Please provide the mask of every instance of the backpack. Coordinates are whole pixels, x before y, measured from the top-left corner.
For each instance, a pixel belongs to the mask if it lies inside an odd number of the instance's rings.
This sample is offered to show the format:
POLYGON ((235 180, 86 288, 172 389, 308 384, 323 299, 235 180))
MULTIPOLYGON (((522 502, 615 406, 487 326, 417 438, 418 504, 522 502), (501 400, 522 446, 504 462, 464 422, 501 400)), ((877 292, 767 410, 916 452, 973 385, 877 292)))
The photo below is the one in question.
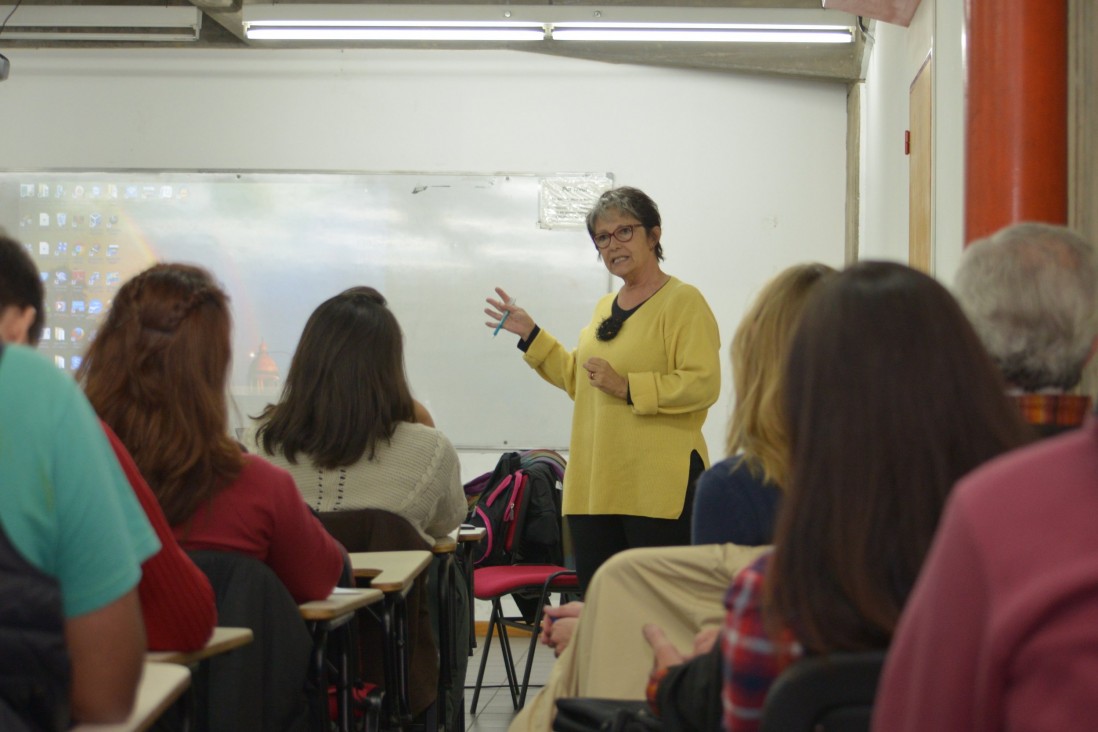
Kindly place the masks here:
POLYGON ((563 560, 563 544, 561 536, 561 496, 560 479, 563 473, 563 459, 554 453, 547 455, 548 451, 528 451, 527 453, 509 452, 502 455, 492 473, 476 480, 484 485, 471 510, 468 523, 486 529, 486 536, 474 549, 474 567, 481 567, 516 564, 561 564, 563 560))

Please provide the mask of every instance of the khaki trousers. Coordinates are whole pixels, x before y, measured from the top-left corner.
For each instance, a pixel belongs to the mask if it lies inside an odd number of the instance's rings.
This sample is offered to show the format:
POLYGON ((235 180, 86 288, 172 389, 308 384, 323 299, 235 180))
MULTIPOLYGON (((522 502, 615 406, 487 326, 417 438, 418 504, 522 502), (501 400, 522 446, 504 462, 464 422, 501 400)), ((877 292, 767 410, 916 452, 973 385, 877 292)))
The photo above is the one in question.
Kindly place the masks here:
POLYGON ((643 699, 654 656, 641 631, 648 622, 661 626, 671 641, 683 652, 691 652, 695 634, 704 627, 722 624, 724 617, 723 599, 734 575, 770 547, 745 547, 729 544, 631 549, 616 554, 598 569, 586 594, 584 607, 571 642, 554 664, 547 683, 516 716, 509 728, 510 732, 551 731, 557 698, 580 697, 643 699))

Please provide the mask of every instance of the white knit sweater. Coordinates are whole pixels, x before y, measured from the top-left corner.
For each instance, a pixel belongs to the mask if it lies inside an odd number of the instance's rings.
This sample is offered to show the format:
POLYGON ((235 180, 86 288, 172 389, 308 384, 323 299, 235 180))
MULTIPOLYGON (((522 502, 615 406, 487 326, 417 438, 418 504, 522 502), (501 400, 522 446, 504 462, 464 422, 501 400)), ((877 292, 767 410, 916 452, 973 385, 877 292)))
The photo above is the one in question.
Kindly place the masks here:
POLYGON ((400 423, 390 442, 379 442, 373 460, 363 459, 350 467, 331 470, 316 467, 306 454, 298 454, 296 466, 281 454, 269 455, 256 443, 254 428, 244 432, 243 441, 247 448, 290 472, 306 503, 318 512, 327 512, 371 508, 381 509, 400 515, 411 523, 429 544, 457 528, 467 513, 467 505, 460 477, 459 459, 451 442, 438 430, 421 424, 400 423))

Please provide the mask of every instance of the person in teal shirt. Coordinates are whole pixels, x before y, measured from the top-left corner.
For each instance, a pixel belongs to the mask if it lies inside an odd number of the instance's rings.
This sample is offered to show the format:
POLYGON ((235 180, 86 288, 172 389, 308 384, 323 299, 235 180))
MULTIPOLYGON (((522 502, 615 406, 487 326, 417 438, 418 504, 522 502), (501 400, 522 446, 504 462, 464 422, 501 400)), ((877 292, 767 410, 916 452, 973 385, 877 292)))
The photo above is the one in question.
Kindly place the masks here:
POLYGON ((0 352, 0 528, 22 559, 59 583, 66 641, 72 669, 71 706, 73 719, 80 722, 115 722, 126 718, 132 706, 143 663, 145 636, 136 589, 141 573, 140 564, 161 547, 117 462, 91 408, 73 380, 29 348, 8 344, 0 352))

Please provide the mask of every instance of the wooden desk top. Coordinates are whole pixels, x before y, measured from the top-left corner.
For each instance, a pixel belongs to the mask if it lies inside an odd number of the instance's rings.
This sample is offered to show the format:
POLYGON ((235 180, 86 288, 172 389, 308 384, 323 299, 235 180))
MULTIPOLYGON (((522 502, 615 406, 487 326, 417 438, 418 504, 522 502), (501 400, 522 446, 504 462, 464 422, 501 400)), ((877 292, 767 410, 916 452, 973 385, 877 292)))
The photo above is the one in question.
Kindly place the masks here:
POLYGON ((437 538, 431 550, 434 555, 454 553, 457 549, 458 543, 456 539, 446 536, 438 539, 437 538))
POLYGON ((432 552, 424 550, 410 550, 408 551, 366 552, 349 553, 350 558, 355 577, 371 578, 371 587, 386 593, 403 592, 409 588, 415 578, 425 570, 432 560, 432 552))
POLYGON ((204 647, 193 651, 154 651, 146 654, 147 661, 189 665, 205 659, 250 643, 253 639, 253 631, 248 628, 224 627, 219 626, 214 628, 213 634, 204 647))
POLYGON ((146 662, 142 678, 138 688, 135 704, 129 719, 122 723, 114 724, 79 724, 69 732, 143 732, 151 727, 156 721, 182 694, 190 683, 190 672, 188 668, 177 664, 146 662))
POLYGON ((473 542, 477 542, 484 538, 487 531, 483 526, 479 528, 469 529, 459 529, 457 537, 457 541, 461 543, 473 542))
POLYGON ((353 612, 358 609, 378 602, 383 599, 383 592, 378 589, 371 588, 367 589, 336 588, 327 599, 309 602, 299 605, 300 612, 304 620, 313 621, 331 620, 353 612))

